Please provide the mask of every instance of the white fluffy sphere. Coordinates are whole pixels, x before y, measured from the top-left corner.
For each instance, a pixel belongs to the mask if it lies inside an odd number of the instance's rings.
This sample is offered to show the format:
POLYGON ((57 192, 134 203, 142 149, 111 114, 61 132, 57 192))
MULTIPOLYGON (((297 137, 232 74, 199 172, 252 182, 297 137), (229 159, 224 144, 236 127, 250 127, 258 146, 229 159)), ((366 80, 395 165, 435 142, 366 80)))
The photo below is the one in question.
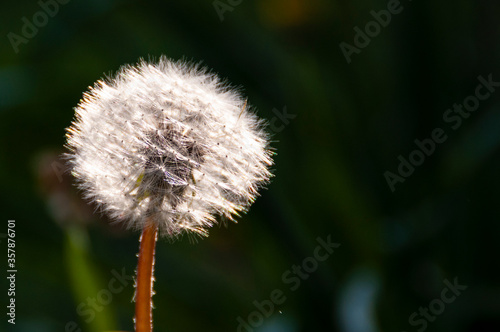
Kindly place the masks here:
POLYGON ((129 227, 141 229, 149 219, 157 224, 162 235, 174 237, 185 231, 206 235, 206 229, 215 223, 215 215, 222 215, 230 219, 241 211, 245 211, 254 200, 260 187, 268 181, 271 175, 268 169, 272 162, 266 134, 262 131, 262 123, 246 106, 246 102, 238 93, 222 83, 214 74, 183 62, 173 62, 163 57, 156 63, 139 62, 136 66, 123 66, 114 78, 99 81, 88 91, 75 109, 76 118, 67 132, 67 145, 71 151, 69 157, 73 173, 87 197, 97 202, 116 219, 126 221, 129 227))

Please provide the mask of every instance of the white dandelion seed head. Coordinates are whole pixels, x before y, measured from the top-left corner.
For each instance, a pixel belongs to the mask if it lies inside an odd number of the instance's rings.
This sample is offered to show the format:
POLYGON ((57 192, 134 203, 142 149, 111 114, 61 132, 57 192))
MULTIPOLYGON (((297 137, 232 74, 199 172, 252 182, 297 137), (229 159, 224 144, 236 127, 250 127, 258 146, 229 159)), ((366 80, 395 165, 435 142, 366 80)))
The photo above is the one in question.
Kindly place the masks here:
POLYGON ((157 63, 148 63, 142 60, 135 66, 123 66, 114 78, 99 81, 88 91, 75 109, 75 119, 67 132, 67 143, 72 171, 87 198, 94 200, 115 219, 126 221, 129 228, 142 229, 148 219, 157 223, 161 235, 174 237, 184 232, 206 235, 207 229, 216 222, 215 215, 221 215, 231 219, 240 212, 245 211, 257 196, 257 190, 268 181, 271 175, 268 169, 272 162, 266 134, 262 128, 262 122, 250 111, 241 95, 220 81, 216 75, 184 62, 173 62, 163 56, 157 63))

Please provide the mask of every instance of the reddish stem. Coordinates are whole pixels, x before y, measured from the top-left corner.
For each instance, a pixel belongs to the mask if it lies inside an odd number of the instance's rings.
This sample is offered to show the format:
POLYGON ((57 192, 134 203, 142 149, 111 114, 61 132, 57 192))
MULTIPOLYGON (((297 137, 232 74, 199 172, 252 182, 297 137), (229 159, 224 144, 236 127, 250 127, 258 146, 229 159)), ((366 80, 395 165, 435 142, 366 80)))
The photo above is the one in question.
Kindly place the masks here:
POLYGON ((135 300, 135 326, 136 332, 152 332, 152 305, 153 283, 154 279, 153 275, 154 271, 155 252, 155 248, 157 236, 157 225, 153 222, 149 222, 144 228, 141 236, 139 253, 138 258, 136 289, 135 300))

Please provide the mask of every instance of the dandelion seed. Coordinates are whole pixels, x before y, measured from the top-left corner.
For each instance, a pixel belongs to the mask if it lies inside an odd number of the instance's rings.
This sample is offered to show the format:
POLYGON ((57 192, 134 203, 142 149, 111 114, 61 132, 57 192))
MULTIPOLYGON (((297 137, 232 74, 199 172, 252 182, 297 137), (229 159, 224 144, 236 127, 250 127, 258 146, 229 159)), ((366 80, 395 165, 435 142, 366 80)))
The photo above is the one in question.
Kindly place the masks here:
POLYGON ((271 160, 266 135, 262 130, 262 122, 248 109, 246 100, 207 70, 181 62, 173 62, 163 57, 156 63, 141 62, 135 66, 123 66, 114 78, 99 81, 88 91, 76 109, 76 118, 67 134, 73 173, 87 197, 99 203, 113 218, 126 222, 128 227, 142 230, 148 218, 157 224, 161 235, 173 238, 185 232, 206 235, 206 230, 215 223, 214 215, 221 215, 229 219, 248 208, 255 198, 258 190, 270 177, 269 167, 271 160))

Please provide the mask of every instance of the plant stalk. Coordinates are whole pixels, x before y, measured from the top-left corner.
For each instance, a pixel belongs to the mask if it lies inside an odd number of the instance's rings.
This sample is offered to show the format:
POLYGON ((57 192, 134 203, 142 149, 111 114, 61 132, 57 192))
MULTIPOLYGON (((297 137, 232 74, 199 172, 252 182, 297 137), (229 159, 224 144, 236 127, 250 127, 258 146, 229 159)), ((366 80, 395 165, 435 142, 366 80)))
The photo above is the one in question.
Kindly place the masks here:
POLYGON ((152 302, 154 275, 155 248, 157 237, 157 227, 155 223, 150 221, 143 229, 140 241, 140 248, 138 258, 137 274, 135 300, 135 332, 152 332, 152 302))

